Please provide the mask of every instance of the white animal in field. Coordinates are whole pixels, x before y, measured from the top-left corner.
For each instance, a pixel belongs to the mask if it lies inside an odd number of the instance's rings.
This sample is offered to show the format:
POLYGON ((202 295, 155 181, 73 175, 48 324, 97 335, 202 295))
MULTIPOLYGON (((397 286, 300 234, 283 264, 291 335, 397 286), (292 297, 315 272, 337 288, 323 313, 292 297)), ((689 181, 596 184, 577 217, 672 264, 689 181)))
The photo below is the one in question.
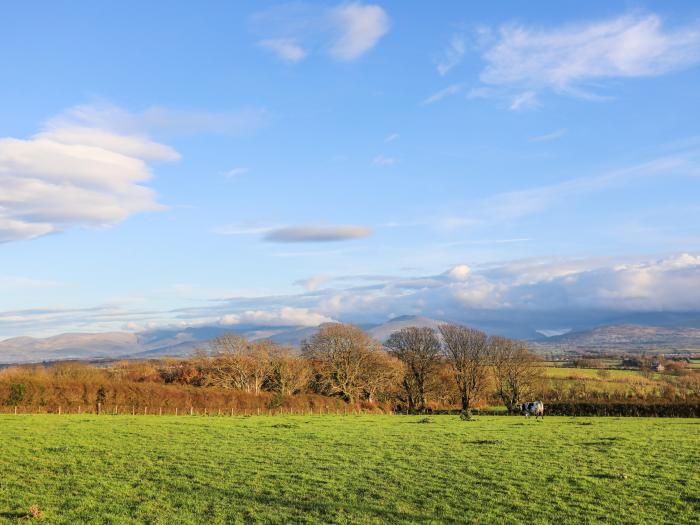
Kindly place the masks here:
POLYGON ((524 403, 520 405, 521 413, 527 417, 531 415, 535 416, 535 418, 539 417, 544 418, 544 404, 540 401, 530 402, 524 403))

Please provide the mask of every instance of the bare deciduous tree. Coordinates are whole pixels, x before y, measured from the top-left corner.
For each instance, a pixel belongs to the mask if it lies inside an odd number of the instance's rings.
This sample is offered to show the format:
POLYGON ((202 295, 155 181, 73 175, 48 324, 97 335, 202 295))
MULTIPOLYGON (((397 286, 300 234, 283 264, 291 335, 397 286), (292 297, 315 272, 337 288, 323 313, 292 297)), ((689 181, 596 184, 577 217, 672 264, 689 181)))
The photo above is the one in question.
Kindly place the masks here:
POLYGON ((373 352, 370 361, 364 381, 365 381, 364 391, 369 402, 381 401, 391 396, 395 396, 398 390, 398 386, 404 374, 405 369, 403 363, 398 359, 380 350, 373 352))
POLYGON ((541 377, 541 371, 539 367, 539 359, 529 350, 524 342, 501 337, 495 336, 490 338, 489 343, 492 360, 496 393, 510 412, 514 411, 521 401, 531 395, 541 377))
POLYGON ((316 376, 316 380, 322 390, 332 395, 339 395, 348 402, 352 402, 360 397, 367 389, 367 379, 373 375, 372 367, 376 365, 376 352, 381 352, 380 345, 361 329, 353 325, 334 323, 322 326, 311 338, 302 342, 302 355, 310 360, 314 365, 316 376))
POLYGON ((435 371, 440 361, 441 355, 441 346, 435 330, 429 328, 407 327, 392 334, 384 345, 389 349, 389 353, 403 362, 405 366, 405 371, 402 384, 409 410, 417 409, 421 411, 425 411, 427 390, 431 376, 435 371))
POLYGON ((468 415, 473 404, 483 393, 488 383, 489 367, 489 352, 488 339, 485 333, 464 326, 451 324, 442 324, 439 329, 443 340, 443 351, 452 368, 459 392, 463 412, 468 415))
POLYGON ((244 338, 230 333, 219 336, 211 342, 212 354, 211 359, 200 359, 205 385, 226 388, 233 388, 257 394, 260 392, 272 369, 272 354, 278 346, 269 341, 250 342, 244 338))
POLYGON ((284 396, 300 393, 305 391, 311 378, 311 368, 308 361, 298 356, 293 355, 289 348, 279 347, 272 357, 271 366, 272 370, 269 379, 270 389, 279 393, 284 396))

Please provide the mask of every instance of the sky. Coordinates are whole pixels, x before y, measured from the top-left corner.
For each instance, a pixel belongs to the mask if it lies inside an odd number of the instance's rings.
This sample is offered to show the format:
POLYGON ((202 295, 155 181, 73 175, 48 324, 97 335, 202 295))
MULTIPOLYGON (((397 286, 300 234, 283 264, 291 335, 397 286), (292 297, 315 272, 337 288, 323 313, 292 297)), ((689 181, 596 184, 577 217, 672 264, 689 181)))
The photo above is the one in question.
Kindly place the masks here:
POLYGON ((312 326, 327 321, 382 322, 400 315, 422 315, 454 320, 490 313, 507 317, 540 311, 537 329, 556 332, 570 329, 571 319, 597 312, 700 312, 700 3, 671 0, 642 2, 440 2, 202 2, 16 2, 3 5, 0 99, 0 338, 66 332, 138 331, 169 326, 264 324, 312 326))

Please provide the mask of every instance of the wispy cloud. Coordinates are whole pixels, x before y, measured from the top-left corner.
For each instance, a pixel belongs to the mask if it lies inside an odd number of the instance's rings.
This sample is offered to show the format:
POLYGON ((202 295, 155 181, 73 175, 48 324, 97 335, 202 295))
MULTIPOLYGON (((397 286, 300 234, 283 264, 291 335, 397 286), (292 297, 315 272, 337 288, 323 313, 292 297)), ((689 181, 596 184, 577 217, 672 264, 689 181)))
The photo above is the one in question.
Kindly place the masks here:
POLYGON ((480 208, 489 219, 512 219, 541 211, 556 203, 562 203, 573 197, 631 184, 637 184, 646 179, 674 174, 696 174, 698 169, 697 152, 691 151, 658 158, 647 162, 593 176, 576 178, 553 184, 533 188, 502 193, 489 198, 482 202, 480 208))
POLYGON ((422 102, 423 105, 429 105, 437 102, 447 97, 455 95, 462 91, 464 85, 458 84, 453 84, 449 86, 436 92, 425 99, 422 102))
POLYGON ((227 179, 237 178, 238 177, 247 174, 249 171, 249 169, 244 167, 235 167, 225 172, 224 175, 227 179))
POLYGON ((535 91, 527 91, 516 95, 512 100, 509 109, 516 111, 521 110, 528 109, 532 109, 538 107, 539 103, 537 99, 535 91))
POLYGON ((250 222, 245 222, 243 223, 239 223, 220 226, 214 229, 213 232, 220 235, 253 235, 266 233, 280 227, 275 225, 271 225, 266 223, 250 222))
POLYGON ((389 143, 394 141, 396 140, 401 136, 397 133, 392 133, 385 137, 384 142, 389 143))
POLYGON ((439 245, 442 247, 450 247, 464 245, 490 245, 507 244, 531 242, 534 239, 530 238, 506 238, 504 239, 478 239, 457 241, 442 243, 439 245))
POLYGON ((295 63, 306 57, 307 53, 294 39, 288 39, 280 38, 278 39, 271 39, 261 40, 258 44, 262 47, 274 52, 279 58, 289 62, 295 63))
POLYGON ((122 135, 157 135, 174 136, 205 134, 235 135, 256 130, 265 124, 268 114, 264 108, 250 108, 231 111, 211 111, 183 110, 152 106, 140 111, 129 111, 108 102, 99 102, 75 106, 52 118, 45 125, 46 129, 86 128, 103 130, 122 135))
POLYGON ((462 35, 453 35, 448 45, 440 58, 437 62, 436 68, 439 74, 442 76, 446 75, 449 71, 460 63, 467 49, 466 41, 462 35))
POLYGON ((396 159, 391 157, 388 157, 382 154, 376 156, 373 160, 373 164, 381 166, 387 166, 392 165, 396 163, 396 159))
POLYGON ((373 233, 371 229, 363 226, 351 225, 323 226, 317 225, 300 225, 275 229, 270 231, 265 235, 264 240, 271 242, 289 243, 328 242, 352 240, 364 238, 369 236, 373 233))
POLYGON ((390 18, 380 5, 351 2, 328 8, 309 4, 281 4, 255 14, 251 18, 251 25, 254 32, 262 36, 257 45, 270 51, 283 60, 292 63, 298 63, 313 53, 321 51, 338 61, 354 61, 370 51, 390 29, 390 18))
POLYGON ((556 140, 562 137, 566 134, 567 130, 565 128, 561 128, 552 132, 540 135, 531 136, 527 139, 531 142, 544 142, 556 140))
POLYGON ((483 51, 482 57, 486 64, 480 75, 481 81, 490 85, 505 86, 527 92, 548 89, 577 96, 597 96, 588 90, 590 83, 607 79, 656 76, 691 66, 700 60, 700 25, 696 24, 673 28, 665 28, 661 18, 654 14, 629 13, 615 18, 584 24, 577 24, 549 29, 536 29, 513 24, 501 26, 494 41, 483 51))

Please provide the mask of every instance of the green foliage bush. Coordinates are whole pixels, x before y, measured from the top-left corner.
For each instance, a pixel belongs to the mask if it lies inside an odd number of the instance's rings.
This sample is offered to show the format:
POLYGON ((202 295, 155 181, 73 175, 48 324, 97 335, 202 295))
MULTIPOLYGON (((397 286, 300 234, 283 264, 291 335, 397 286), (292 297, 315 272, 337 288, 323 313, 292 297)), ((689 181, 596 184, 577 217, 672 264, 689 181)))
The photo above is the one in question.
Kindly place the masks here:
POLYGON ((16 405, 22 402, 24 399, 26 391, 26 385, 22 383, 14 383, 10 385, 10 392, 5 404, 8 405, 16 405))

